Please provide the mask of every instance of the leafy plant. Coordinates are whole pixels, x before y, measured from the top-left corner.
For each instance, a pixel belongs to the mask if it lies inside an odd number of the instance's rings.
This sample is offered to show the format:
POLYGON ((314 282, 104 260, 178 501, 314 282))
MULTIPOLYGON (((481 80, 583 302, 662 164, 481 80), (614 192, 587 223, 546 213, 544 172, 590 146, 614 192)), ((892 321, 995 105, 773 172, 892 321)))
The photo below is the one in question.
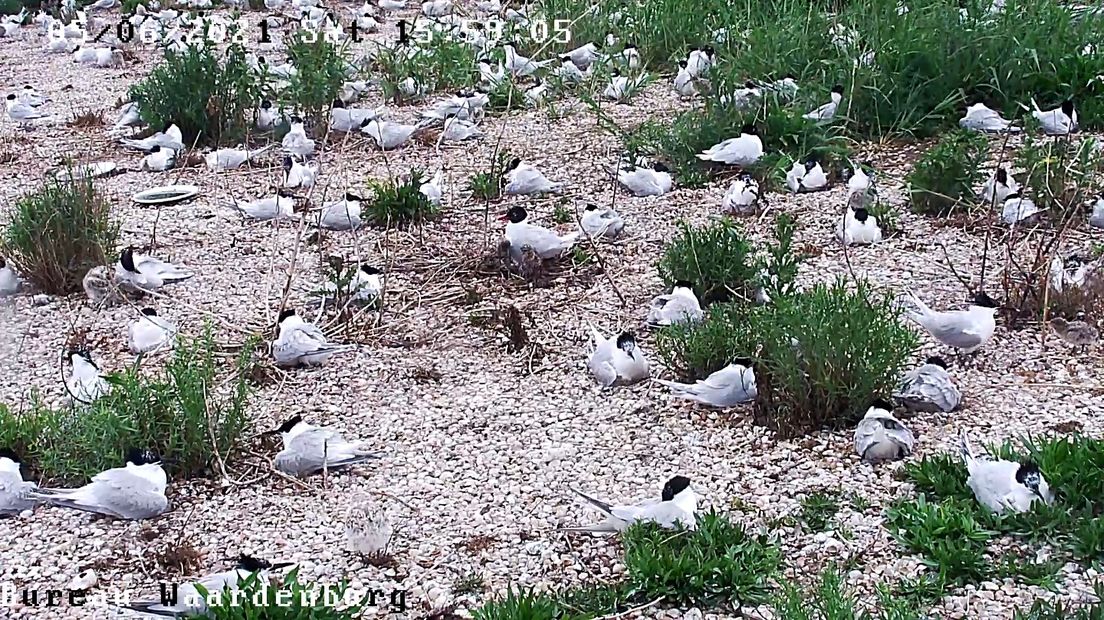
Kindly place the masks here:
POLYGON ((1104 172, 1104 163, 1096 149, 1096 141, 1091 138, 1075 140, 1069 138, 1041 140, 1028 136, 1018 153, 1015 166, 1025 169, 1024 188, 1040 208, 1048 208, 1054 221, 1061 221, 1067 213, 1077 214, 1084 210, 1084 205, 1100 193, 1102 186, 1100 179, 1104 172))
POLYGON ((763 535, 752 535, 743 527, 714 512, 698 516, 697 529, 674 532, 649 524, 636 524, 622 535, 630 593, 648 601, 663 595, 665 601, 678 606, 712 607, 726 605, 735 607, 766 601, 770 592, 770 581, 777 571, 781 560, 781 552, 776 542, 763 535))
POLYGON ((798 585, 788 581, 781 584, 781 591, 776 595, 772 604, 777 620, 879 620, 921 620, 920 612, 911 601, 892 596, 884 586, 878 586, 877 616, 861 609, 855 593, 845 586, 843 576, 837 567, 829 566, 820 574, 818 583, 804 592, 798 585))
POLYGON ((53 179, 48 179, 40 189, 17 200, 2 239, 3 252, 19 271, 46 293, 62 294, 80 290, 83 277, 90 267, 106 264, 106 256, 115 249, 120 228, 110 217, 110 204, 100 196, 88 175, 80 174, 67 166, 53 179))
POLYGON ((427 92, 434 92, 472 87, 477 76, 475 48, 462 40, 451 37, 444 33, 432 33, 427 42, 418 43, 412 47, 398 46, 393 49, 382 49, 373 61, 382 74, 381 85, 385 99, 398 101, 402 99, 399 84, 410 77, 427 92))
POLYGON ((297 69, 280 93, 280 100, 286 108, 294 110, 314 127, 324 127, 323 118, 338 95, 344 82, 346 61, 342 48, 317 32, 298 28, 290 39, 287 48, 289 59, 297 69))
POLYGON ((519 588, 515 591, 511 586, 503 598, 491 601, 473 611, 473 619, 478 620, 560 620, 563 616, 562 606, 555 596, 548 594, 539 594, 530 589, 519 588))
POLYGON ((251 123, 253 109, 262 99, 262 80, 248 64, 244 47, 238 43, 230 43, 222 52, 213 42, 200 46, 191 46, 182 51, 166 48, 164 61, 155 67, 146 78, 131 87, 128 97, 139 105, 143 121, 159 131, 175 123, 181 130, 186 146, 196 141, 211 145, 227 144, 242 137, 251 123))
POLYGON ((507 167, 512 160, 512 156, 507 150, 501 150, 496 155, 489 170, 478 173, 470 179, 469 186, 476 198, 487 201, 498 200, 501 196, 501 192, 503 188, 502 179, 507 167))
POLYGON ((943 136, 938 143, 924 154, 906 178, 910 191, 910 205, 914 212, 934 215, 945 214, 963 201, 973 201, 975 190, 982 176, 981 167, 986 158, 988 142, 984 134, 959 128, 943 136))
POLYGON ((214 338, 209 327, 202 336, 193 340, 178 338, 176 347, 161 376, 149 379, 141 377, 137 367, 106 377, 112 386, 112 391, 82 410, 52 410, 36 399, 30 410, 16 414, 6 409, 0 409, 0 444, 15 447, 42 476, 55 481, 79 482, 108 468, 120 466, 122 457, 129 448, 151 449, 176 461, 165 466, 168 470, 184 476, 200 475, 215 460, 215 451, 226 456, 238 445, 248 425, 248 417, 245 406, 250 393, 244 371, 252 357, 253 345, 248 345, 238 356, 235 377, 229 388, 221 390, 214 338))
POLYGON ((839 510, 839 493, 835 491, 818 491, 807 495, 801 501, 801 518, 810 531, 819 532, 830 529, 831 522, 839 510))
POLYGON ((757 274, 752 261, 753 247, 740 226, 727 217, 716 222, 695 228, 683 221, 678 222, 679 233, 667 246, 658 266, 659 274, 669 285, 681 279, 694 283, 695 293, 703 304, 734 299, 750 299, 757 274))
POLYGON ((819 284, 809 290, 776 298, 768 305, 755 307, 727 304, 712 307, 702 323, 667 327, 657 334, 657 350, 668 366, 685 377, 703 377, 738 357, 750 358, 755 366, 757 389, 756 420, 787 436, 825 428, 853 427, 872 400, 889 393, 919 342, 914 332, 902 323, 899 310, 890 295, 876 296, 863 281, 852 291, 842 279, 832 284, 819 284))
POLYGON ((366 217, 378 225, 393 226, 403 226, 415 223, 420 223, 435 218, 439 213, 439 208, 420 191, 420 187, 426 181, 422 171, 412 169, 409 175, 404 179, 370 183, 375 194, 371 200, 366 203, 366 217))

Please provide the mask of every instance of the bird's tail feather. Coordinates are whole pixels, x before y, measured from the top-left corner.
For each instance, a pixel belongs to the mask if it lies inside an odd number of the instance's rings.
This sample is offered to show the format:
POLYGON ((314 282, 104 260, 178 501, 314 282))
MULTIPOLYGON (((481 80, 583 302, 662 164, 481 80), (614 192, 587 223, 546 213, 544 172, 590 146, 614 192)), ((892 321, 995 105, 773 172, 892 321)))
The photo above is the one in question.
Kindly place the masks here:
POLYGON ((969 466, 975 459, 970 446, 966 430, 961 428, 959 436, 959 450, 963 459, 969 466))
POLYGON ((54 497, 47 497, 44 501, 51 505, 70 508, 89 513, 109 516, 117 518, 123 518, 114 512, 101 507, 93 507, 78 503, 74 500, 54 497))
POLYGON ((585 526, 564 527, 558 528, 557 529, 562 532, 593 533, 613 533, 617 531, 617 529, 608 523, 604 522, 585 526))
POLYGON ((914 293, 911 290, 906 292, 910 301, 917 307, 918 311, 909 311, 909 316, 918 321, 920 316, 931 314, 931 309, 914 293))
POLYGON ((599 345, 599 344, 605 340, 605 338, 601 332, 592 324, 588 323, 588 327, 590 331, 591 336, 594 341, 595 346, 599 345))
POLYGON ((655 379, 654 381, 672 390, 680 392, 690 392, 693 385, 682 383, 658 379, 655 379))
POLYGON ((589 496, 575 489, 570 489, 588 503, 596 508, 600 511, 609 516, 612 516, 612 506, 602 501, 589 496))
POLYGON ((277 146, 276 142, 268 145, 250 152, 249 151, 247 159, 251 160, 271 150, 277 146))

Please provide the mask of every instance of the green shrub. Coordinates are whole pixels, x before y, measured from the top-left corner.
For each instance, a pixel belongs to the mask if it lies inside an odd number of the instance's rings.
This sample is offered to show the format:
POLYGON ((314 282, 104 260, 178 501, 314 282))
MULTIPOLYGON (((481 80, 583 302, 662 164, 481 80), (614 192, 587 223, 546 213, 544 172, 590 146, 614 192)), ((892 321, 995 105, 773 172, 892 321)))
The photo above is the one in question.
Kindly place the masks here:
POLYGON ((718 221, 696 228, 683 221, 678 222, 679 234, 668 244, 658 265, 659 274, 669 286, 681 279, 695 284, 694 291, 703 304, 734 299, 748 300, 752 298, 757 273, 752 256, 754 249, 740 225, 726 217, 718 221))
POLYGON ((1074 15, 1065 4, 1048 0, 1009 0, 1000 15, 987 15, 991 0, 966 0, 967 18, 959 16, 959 3, 942 0, 911 1, 908 13, 898 14, 899 0, 869 0, 862 2, 726 2, 722 0, 702 0, 688 13, 677 0, 630 4, 595 4, 580 0, 541 0, 538 4, 547 20, 572 19, 572 40, 556 49, 568 49, 587 41, 597 41, 614 31, 622 42, 634 42, 651 68, 673 70, 674 63, 685 57, 688 47, 712 43, 714 30, 726 27, 730 36, 714 46, 725 63, 713 72, 714 85, 794 74, 802 88, 798 109, 806 113, 817 102, 805 96, 838 83, 845 87, 845 97, 838 116, 852 138, 879 138, 894 134, 931 135, 956 123, 967 103, 982 101, 1012 119, 1033 95, 1044 107, 1074 94, 1078 99, 1080 121, 1088 130, 1104 126, 1104 83, 1090 81, 1103 72, 1104 15, 1074 15), (834 44, 831 27, 839 25, 854 32, 853 41, 834 44), (1094 56, 1080 53, 1087 43, 1099 50, 1094 56), (873 63, 855 62, 872 49, 873 63))
POLYGON ((839 493, 835 491, 819 491, 808 494, 801 502, 801 519, 811 532, 820 532, 831 529, 831 524, 839 509, 839 493))
POLYGON ((889 393, 918 345, 917 336, 900 320, 900 312, 890 295, 876 296, 863 281, 852 291, 842 279, 832 284, 820 284, 804 292, 776 298, 768 305, 751 308, 734 304, 715 305, 700 324, 670 326, 658 332, 656 348, 668 366, 683 376, 700 378, 721 368, 735 357, 751 358, 755 364, 758 399, 756 405, 756 420, 786 436, 827 428, 851 428, 863 416, 870 402, 889 393))
POLYGON ((166 50, 163 62, 156 66, 147 77, 130 88, 129 99, 139 104, 143 121, 159 130, 174 123, 181 129, 186 146, 196 141, 210 145, 230 144, 240 139, 251 125, 253 108, 262 100, 262 80, 247 63, 245 50, 240 44, 232 43, 220 52, 213 43, 200 48, 190 47, 182 52, 166 50))
POLYGON ((501 150, 497 154, 488 171, 476 173, 469 181, 469 186, 475 198, 486 201, 499 200, 503 186, 502 179, 507 167, 513 158, 511 153, 505 150, 501 150))
POLYGON ((699 515, 696 530, 683 530, 675 533, 652 524, 636 524, 622 534, 630 592, 647 602, 663 595, 665 601, 671 605, 704 607, 727 606, 733 608, 765 601, 769 597, 771 581, 778 570, 782 556, 777 542, 764 535, 752 535, 743 527, 714 512, 699 515))
POLYGON ((186 476, 200 475, 214 460, 213 448, 225 456, 238 445, 248 425, 246 401, 250 393, 243 370, 250 363, 253 346, 247 346, 238 357, 235 377, 228 390, 221 390, 214 338, 209 328, 203 336, 191 341, 179 337, 173 355, 159 378, 143 378, 136 367, 107 377, 113 390, 84 409, 53 410, 36 401, 31 410, 20 413, 0 409, 0 445, 12 445, 44 477, 57 481, 79 482, 105 469, 118 466, 127 449, 132 447, 149 448, 176 461, 166 465, 167 470, 186 476))
POLYGON ((1067 213, 1080 213, 1091 199, 1099 195, 1104 186, 1104 160, 1096 150, 1096 142, 1094 138, 1077 139, 1040 139, 1027 136, 1016 158, 1016 166, 1027 170, 1023 185, 1025 194, 1030 196, 1040 208, 1050 208, 1049 217, 1060 222, 1067 213))
POLYGON ((974 200, 976 188, 983 175, 981 169, 987 155, 988 140, 984 135, 977 132, 960 129, 946 134, 937 144, 925 153, 906 177, 910 190, 910 204, 913 212, 936 215, 948 213, 962 201, 970 202, 974 200))
POLYGON ((563 609, 557 597, 551 594, 537 593, 530 589, 520 588, 515 591, 511 586, 503 598, 490 601, 473 611, 473 619, 478 620, 560 620, 563 616, 563 609))
POLYGON ((14 267, 47 294, 62 294, 80 290, 83 277, 90 268, 107 263, 107 256, 115 250, 119 229, 110 216, 110 204, 98 194, 90 177, 77 174, 70 168, 61 171, 56 179, 47 179, 40 189, 17 200, 0 245, 14 267))
POLYGON ((403 226, 415 223, 420 223, 435 218, 439 213, 439 209, 419 190, 425 179, 421 171, 412 169, 406 179, 370 183, 374 191, 374 196, 366 205, 366 218, 378 225, 389 226, 403 226))
POLYGON ((697 154, 728 138, 739 136, 744 124, 756 125, 764 147, 764 155, 754 167, 767 183, 780 183, 784 178, 788 162, 816 157, 828 171, 835 163, 847 157, 849 150, 833 128, 819 126, 802 118, 803 111, 786 105, 777 97, 769 93, 764 96, 760 105, 749 110, 738 110, 717 100, 723 91, 717 90, 703 108, 683 112, 670 123, 647 121, 623 136, 626 148, 633 155, 655 156, 668 162, 682 185, 692 187, 709 180, 710 176, 697 154))
POLYGON ((426 93, 467 88, 474 85, 478 78, 476 53, 472 46, 438 33, 427 42, 416 47, 412 56, 401 46, 394 49, 382 49, 374 59, 374 65, 381 74, 381 85, 385 99, 397 100, 401 98, 397 85, 408 78, 413 78, 415 82, 425 88, 426 93))
POLYGON ((148 8, 149 4, 149 0, 123 0, 121 4, 121 11, 123 15, 130 15, 134 14, 138 6, 140 5, 148 8))
MULTIPOLYGON (((210 597, 218 599, 210 606, 209 615, 188 616, 192 618, 212 618, 216 620, 252 620, 263 618, 286 620, 353 620, 360 617, 362 610, 373 602, 368 595, 354 597, 355 590, 351 590, 345 581, 335 584, 300 583, 297 568, 293 568, 277 585, 266 583, 255 573, 243 580, 236 592, 226 589, 216 595, 197 585, 200 595, 206 600, 210 597), (327 594, 332 599, 326 600, 327 594)), ((384 608, 387 604, 387 600, 377 602, 384 608)))
POLYGON ((338 95, 344 82, 346 60, 342 49, 321 34, 300 28, 289 40, 287 49, 289 58, 298 71, 288 79, 287 84, 278 95, 284 109, 294 110, 298 115, 315 127, 326 128, 323 118, 338 95))
MULTIPOLYGON (((18 15, 24 7, 24 3, 19 0, 0 0, 0 15, 18 15)), ((28 10, 32 10, 30 7, 28 10)))

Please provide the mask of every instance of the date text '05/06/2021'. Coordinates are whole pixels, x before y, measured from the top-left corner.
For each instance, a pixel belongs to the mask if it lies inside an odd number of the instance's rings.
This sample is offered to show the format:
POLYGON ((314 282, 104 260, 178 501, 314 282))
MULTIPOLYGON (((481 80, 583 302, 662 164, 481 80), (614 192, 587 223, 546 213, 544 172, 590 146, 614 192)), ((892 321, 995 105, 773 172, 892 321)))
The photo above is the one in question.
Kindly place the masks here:
MULTIPOLYGON (((122 44, 140 43, 153 46, 179 40, 187 44, 199 43, 205 40, 215 44, 231 41, 245 44, 251 37, 258 43, 270 43, 281 37, 280 30, 271 27, 265 18, 254 27, 244 21, 229 20, 216 16, 205 16, 192 19, 189 27, 183 30, 178 26, 165 27, 155 20, 147 20, 137 27, 128 21, 91 27, 81 22, 84 31, 83 44, 96 43, 112 35, 122 44)), ((559 43, 568 43, 572 38, 570 30, 571 20, 559 19, 548 22, 533 19, 524 27, 516 26, 506 21, 493 19, 477 20, 464 18, 451 27, 419 20, 411 22, 401 19, 398 23, 400 42, 431 43, 435 37, 459 37, 470 42, 483 40, 492 45, 498 44, 505 34, 527 34, 534 43, 540 44, 550 40, 559 43)), ((302 25, 296 28, 303 40, 310 44, 322 38, 335 45, 347 42, 360 43, 363 35, 354 20, 343 26, 338 23, 321 29, 302 25)), ((50 37, 59 39, 66 36, 59 21, 51 25, 50 37)))

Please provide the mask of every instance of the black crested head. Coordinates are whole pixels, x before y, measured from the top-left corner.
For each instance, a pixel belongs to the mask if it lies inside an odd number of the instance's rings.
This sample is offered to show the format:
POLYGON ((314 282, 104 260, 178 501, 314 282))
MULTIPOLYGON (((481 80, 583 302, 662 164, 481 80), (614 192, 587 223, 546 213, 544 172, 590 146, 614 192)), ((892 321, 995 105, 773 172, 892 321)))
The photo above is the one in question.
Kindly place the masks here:
POLYGON ((758 132, 754 125, 750 124, 745 124, 741 129, 741 134, 753 135, 757 135, 758 132))
POLYGON ((869 212, 864 208, 858 208, 854 209, 853 216, 855 220, 861 222, 865 223, 869 216, 869 212))
POLYGON ((705 46, 700 49, 704 52, 710 57, 714 56, 715 52, 714 48, 711 46, 705 46))
POLYGON ((149 449, 142 449, 132 447, 127 450, 125 458, 126 462, 138 466, 148 464, 156 464, 161 462, 161 459, 157 453, 149 449))
POLYGON ((796 81, 796 79, 797 79, 795 75, 791 73, 787 73, 784 77, 784 79, 788 79, 796 81))
POLYGON ((293 124, 301 124, 303 121, 301 117, 297 116, 293 116, 288 120, 293 124))
POLYGON ((360 266, 360 271, 368 275, 379 275, 383 273, 376 267, 370 265, 364 265, 360 266))
POLYGON ((677 65, 681 68, 686 68, 688 64, 686 60, 680 60, 677 65))
POLYGON ((995 174, 995 178, 997 182, 1007 185, 1007 181, 1008 177, 1006 168, 1001 167, 997 169, 995 174))
POLYGON ((694 284, 687 280, 679 280, 674 283, 673 288, 686 288, 692 290, 694 289, 694 284))
POLYGON ((661 162, 657 162, 653 164, 653 169, 658 172, 670 172, 670 169, 666 165, 661 162))
POLYGON ((563 63, 572 62, 570 56, 562 56, 558 59, 563 63))
POLYGON ((145 316, 157 316, 157 313, 155 309, 150 307, 147 307, 140 310, 140 313, 145 316))
POLYGON ((285 154, 282 164, 285 171, 289 171, 293 166, 293 161, 291 157, 285 154))
POLYGON ((893 408, 892 404, 886 400, 882 398, 876 398, 871 402, 869 407, 872 408, 884 410, 888 412, 892 412, 893 408))
POLYGON ((302 417, 299 415, 295 415, 287 420, 279 426, 276 430, 276 432, 281 433, 285 433, 289 432, 297 425, 302 422, 302 417))
POLYGON ((938 356, 930 356, 925 361, 926 364, 934 365, 943 368, 944 370, 948 369, 948 365, 944 359, 938 356))
POLYGON ((746 80, 744 84, 744 88, 750 90, 754 90, 758 88, 757 84, 754 81, 750 80, 746 80))
POLYGON ((630 357, 634 357, 634 350, 636 347, 635 335, 631 332, 623 332, 618 337, 616 341, 617 347, 625 351, 630 357))
POLYGON ((844 89, 842 85, 841 85, 836 84, 831 90, 831 92, 834 93, 841 95, 844 93, 844 89))
POLYGON ((1061 110, 1068 116, 1072 116, 1074 112, 1074 103, 1072 98, 1063 102, 1061 106, 1061 110))
POLYGON ((271 101, 267 100, 263 100, 260 105, 261 108, 266 110, 271 109, 272 105, 271 101))
POLYGON ((526 210, 520 206, 515 206, 506 211, 506 217, 509 222, 516 224, 524 222, 528 215, 526 210))
POLYGON ((351 192, 346 191, 344 195, 344 200, 350 202, 363 202, 364 200, 362 197, 351 192))
POLYGON ((1015 475, 1016 481, 1030 489, 1037 494, 1039 494, 1039 486, 1043 478, 1041 470, 1034 461, 1029 459, 1021 461, 1015 475))
POLYGON ((296 314, 295 310, 291 308, 287 308, 280 313, 278 319, 277 323, 279 324, 289 317, 293 316, 296 314))
POLYGON ((16 99, 16 95, 13 93, 14 94, 9 94, 7 97, 8 100, 14 100, 16 99))
POLYGON ((268 569, 272 567, 271 563, 265 560, 253 557, 242 553, 237 560, 237 568, 241 570, 252 572, 256 572, 268 569))
POLYGON ((19 456, 13 449, 6 447, 0 449, 0 458, 6 458, 12 461, 18 465, 22 462, 21 458, 19 456))
POLYGON ((671 501, 680 493, 688 488, 691 482, 688 477, 677 475, 668 480, 663 488, 661 497, 663 501, 671 501))
POLYGON ((750 368, 754 367, 754 362, 751 358, 743 357, 737 357, 732 360, 731 364, 739 365, 746 368, 750 368))
POLYGON ((629 42, 631 43, 626 44, 625 48, 625 51, 632 50, 636 50, 638 49, 635 43, 629 42))
POLYGON ((128 247, 121 252, 119 261, 125 270, 133 273, 137 273, 133 258, 133 247, 128 247))
POLYGON ((150 153, 153 153, 160 152, 161 148, 160 145, 155 145, 150 149, 150 153))
POLYGON ((1071 254, 1063 261, 1065 269, 1068 269, 1080 267, 1083 263, 1083 259, 1077 254, 1071 254))
POLYGON ((505 171, 508 172, 518 168, 521 162, 521 159, 515 157, 506 168, 505 171))
POLYGON ((337 98, 332 100, 331 104, 331 108, 344 109, 345 105, 341 99, 337 98))
POLYGON ((992 298, 984 291, 978 291, 973 298, 973 305, 989 308, 999 308, 999 303, 992 298))
POLYGON ((2 257, 0 257, 0 269, 4 269, 7 265, 6 261, 7 260, 2 257))
POLYGON ((592 203, 588 203, 583 210, 588 211, 594 211, 598 210, 598 206, 592 203))
POLYGON ((804 164, 806 171, 810 171, 818 165, 818 163, 815 157, 808 159, 804 164))

